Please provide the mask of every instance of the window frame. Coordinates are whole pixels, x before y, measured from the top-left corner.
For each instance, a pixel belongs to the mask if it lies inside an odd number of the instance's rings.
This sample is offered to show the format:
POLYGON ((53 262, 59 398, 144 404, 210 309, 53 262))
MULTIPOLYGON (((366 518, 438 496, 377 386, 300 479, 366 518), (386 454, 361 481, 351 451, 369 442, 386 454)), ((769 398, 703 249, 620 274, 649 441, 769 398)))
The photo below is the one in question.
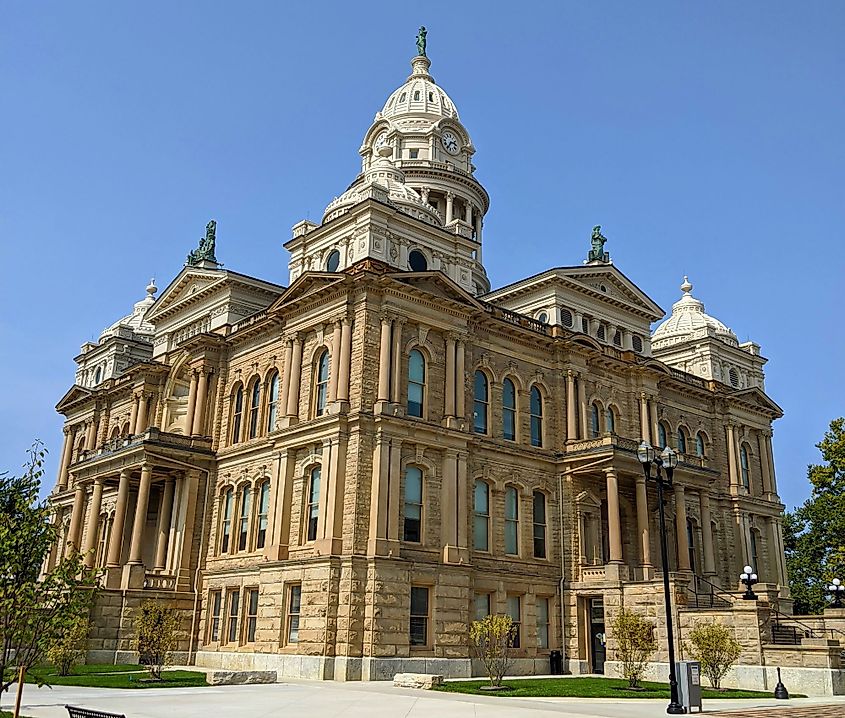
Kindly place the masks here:
POLYGON ((590 423, 589 427, 590 433, 590 438, 599 438, 601 435, 601 410, 597 401, 593 401, 590 405, 590 423))
POLYGON ((233 392, 232 401, 233 405, 232 410, 231 439, 231 444, 235 444, 240 443, 243 420, 243 406, 244 396, 243 385, 239 384, 233 392))
POLYGON ((547 596, 535 596, 535 614, 537 626, 537 648, 544 651, 550 647, 551 629, 551 599, 547 596), (545 605, 545 621, 541 621, 541 617, 540 605, 545 605))
POLYGON ((605 429, 607 433, 616 434, 616 414, 612 405, 608 405, 605 409, 605 429))
POLYGON ((537 559, 548 560, 548 496, 542 491, 538 490, 534 490, 532 494, 532 556, 537 559), (542 521, 537 521, 537 504, 538 498, 542 498, 542 521), (542 553, 538 552, 538 541, 542 541, 542 553))
POLYGON ((490 395, 490 380, 487 374, 482 369, 478 369, 474 372, 473 391, 473 433, 485 436, 489 436, 489 417, 490 395), (484 398, 479 398, 479 380, 483 380, 484 398), (482 427, 479 422, 484 422, 482 427))
POLYGON ((511 378, 507 377, 503 380, 502 387, 502 432, 504 440, 515 442, 517 441, 517 428, 518 424, 517 419, 518 394, 515 382, 511 378), (508 405, 507 401, 508 397, 508 385, 512 390, 511 398, 512 404, 508 405))
POLYGON ((490 506, 491 488, 489 483, 482 479, 476 479, 473 486, 473 550, 488 553, 490 552, 490 533, 491 515, 490 506), (479 511, 479 488, 484 486, 484 496, 486 503, 486 513, 479 511), (479 533, 479 527, 483 523, 484 527, 484 533, 485 541, 483 547, 479 547, 478 543, 479 533))
POLYGON ((750 493, 751 489, 751 470, 750 453, 747 444, 743 443, 740 444, 739 458, 740 468, 740 478, 743 487, 750 493))
POLYGON ((411 651, 416 651, 431 649, 431 587, 427 585, 412 584, 410 588, 409 601, 409 646, 411 651), (414 591, 420 592, 424 592, 425 600, 425 613, 414 612, 414 591), (423 622, 424 639, 424 643, 414 643, 414 623, 415 619, 423 622))
POLYGON ((313 414, 315 418, 326 415, 328 407, 328 392, 331 372, 330 359, 330 355, 328 349, 324 347, 317 355, 316 361, 314 365, 314 410, 313 414))
POLYGON ((522 611, 523 607, 522 594, 515 594, 509 593, 506 597, 506 615, 510 616, 512 621, 512 629, 513 637, 512 648, 519 650, 522 646, 521 636, 522 618, 522 611), (516 601, 516 619, 514 616, 512 601, 516 601))
POLYGON ((520 528, 519 524, 520 504, 520 490, 518 486, 511 484, 505 486, 504 513, 505 526, 504 535, 504 551, 506 556, 520 556, 520 528), (509 539, 513 538, 513 551, 509 550, 511 548, 509 539), (513 504, 509 506, 509 496, 513 496, 513 504), (513 508, 512 513, 508 508, 513 508))
POLYGON ((316 541, 319 534, 319 525, 320 495, 322 487, 322 468, 319 464, 312 467, 308 473, 308 478, 306 500, 305 523, 305 542, 311 542, 316 541), (315 473, 316 475, 316 493, 315 490, 315 473))
POLYGON ((425 474, 421 467, 414 465, 408 465, 403 474, 403 502, 402 506, 403 528, 403 541, 423 545, 424 493, 425 474), (409 476, 412 472, 418 475, 419 489, 417 501, 410 501, 408 492, 409 482, 409 476), (409 517, 408 508, 413 506, 419 515, 415 518, 411 518, 410 522, 417 521, 417 539, 409 538, 408 528, 413 523, 409 523, 409 517))
POLYGON ((678 427, 676 442, 677 440, 677 449, 678 453, 685 455, 688 453, 688 443, 687 433, 683 426, 678 427))
POLYGON ((408 365, 407 378, 408 384, 406 396, 406 412, 408 416, 418 418, 425 418, 427 406, 427 363, 425 354, 418 347, 414 347, 408 354, 408 365), (422 370, 421 381, 417 380, 413 375, 415 357, 419 357, 422 370), (412 387, 419 391, 419 401, 414 403, 418 405, 418 413, 412 412, 412 387))
POLYGON ((280 376, 278 370, 274 370, 268 379, 267 386, 267 419, 265 423, 266 431, 269 434, 275 430, 275 425, 278 414, 278 406, 280 382, 280 376))
POLYGON ((253 586, 244 589, 244 608, 243 612, 244 622, 244 644, 250 644, 255 643, 257 627, 259 598, 259 587, 253 586), (252 598, 254 597, 254 607, 252 598))
POLYGON ((655 448, 662 449, 666 448, 669 444, 668 439, 669 433, 666 426, 664 422, 660 421, 658 424, 657 432, 658 434, 657 440, 658 446, 655 448))
POLYGON ((699 431, 696 434, 696 455, 701 458, 704 458, 706 454, 706 441, 703 433, 699 431))
POLYGON ((543 448, 543 434, 544 430, 543 413, 543 397, 542 393, 537 385, 533 384, 530 389, 529 394, 530 430, 530 442, 533 447, 538 448, 543 448))
POLYGON ((301 582, 294 582, 286 584, 285 593, 285 609, 283 643, 286 646, 295 645, 299 643, 299 633, 301 618, 302 588, 301 582), (296 634, 295 638, 290 637, 293 630, 296 634), (294 598, 296 595, 296 600, 295 605, 297 610, 294 610, 294 598), (295 621, 295 629, 293 625, 295 621))
POLYGON ((209 643, 220 643, 220 638, 221 618, 224 612, 223 590, 219 589, 214 589, 209 592, 209 606, 210 610, 208 614, 209 618, 207 635, 209 643))
POLYGON ((247 431, 247 439, 252 439, 257 437, 260 424, 261 392, 261 381, 256 377, 253 382, 250 389, 250 401, 247 431))
POLYGON ((263 549, 266 545, 267 531, 269 527, 270 486, 270 481, 268 479, 263 481, 259 484, 258 493, 258 500, 256 503, 256 532, 255 545, 256 549, 263 549))
POLYGON ((474 616, 473 620, 480 621, 492 614, 493 601, 491 592, 480 591, 482 592, 475 592, 473 595, 472 616, 474 616), (478 611, 480 599, 483 599, 486 604, 486 611, 483 616, 480 616, 478 611))
POLYGON ((250 522, 250 515, 252 503, 252 489, 251 485, 246 483, 239 486, 237 504, 238 511, 237 520, 237 525, 238 529, 236 546, 234 550, 235 553, 246 552, 250 551, 250 538, 249 534, 250 522))
POLYGON ((232 536, 232 523, 234 510, 235 494, 234 487, 229 486, 224 488, 221 494, 221 516, 220 531, 219 554, 224 555, 230 553, 233 545, 232 536))
POLYGON ((226 637, 225 644, 239 643, 238 630, 240 623, 239 619, 240 601, 241 593, 240 588, 231 588, 227 590, 227 598, 228 610, 226 616, 226 637))

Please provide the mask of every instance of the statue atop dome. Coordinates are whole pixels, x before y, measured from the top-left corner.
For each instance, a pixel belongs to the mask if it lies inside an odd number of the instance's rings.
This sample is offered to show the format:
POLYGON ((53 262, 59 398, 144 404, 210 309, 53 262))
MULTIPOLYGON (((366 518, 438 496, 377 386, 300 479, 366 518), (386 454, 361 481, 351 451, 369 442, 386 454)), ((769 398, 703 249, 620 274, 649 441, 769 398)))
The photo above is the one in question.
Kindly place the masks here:
POLYGON ((426 57, 426 41, 427 31, 424 25, 419 28, 418 36, 417 34, 416 39, 416 43, 418 52, 418 56, 426 57))
POLYGON ((216 221, 212 219, 206 226, 206 232, 205 237, 201 239, 198 248, 189 253, 186 260, 186 265, 194 267, 206 261, 218 264, 215 255, 216 233, 216 221))
POLYGON ((591 238, 591 249, 588 254, 588 263, 595 262, 609 262, 609 253, 604 252, 604 246, 607 241, 606 237, 602 235, 600 224, 593 227, 591 238))

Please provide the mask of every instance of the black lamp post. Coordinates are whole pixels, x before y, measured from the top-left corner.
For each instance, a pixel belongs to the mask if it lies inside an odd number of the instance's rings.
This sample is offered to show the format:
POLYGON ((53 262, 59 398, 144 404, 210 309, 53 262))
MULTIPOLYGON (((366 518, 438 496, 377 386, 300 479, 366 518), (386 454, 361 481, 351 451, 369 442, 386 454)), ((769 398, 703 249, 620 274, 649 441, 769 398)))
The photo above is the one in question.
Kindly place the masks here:
POLYGON ((828 587, 828 591, 833 599, 832 608, 843 608, 843 597, 845 597, 845 585, 843 585, 839 578, 834 578, 828 587))
POLYGON ((661 554, 669 659, 670 702, 665 711, 669 714, 684 714, 687 710, 679 703, 678 688, 675 667, 675 657, 668 558, 664 503, 664 489, 672 487, 673 472, 678 462, 677 453, 667 446, 660 455, 647 441, 642 441, 637 451, 638 458, 643 467, 646 480, 655 480, 657 488, 661 554), (651 465, 656 469, 655 476, 651 475, 651 465), (661 470, 665 470, 665 478, 661 470))
POLYGON ((752 566, 746 565, 743 570, 743 572, 740 576, 741 582, 746 586, 746 590, 742 598, 745 600, 756 600, 757 596, 752 592, 752 586, 758 582, 758 577, 756 573, 753 573, 752 566))

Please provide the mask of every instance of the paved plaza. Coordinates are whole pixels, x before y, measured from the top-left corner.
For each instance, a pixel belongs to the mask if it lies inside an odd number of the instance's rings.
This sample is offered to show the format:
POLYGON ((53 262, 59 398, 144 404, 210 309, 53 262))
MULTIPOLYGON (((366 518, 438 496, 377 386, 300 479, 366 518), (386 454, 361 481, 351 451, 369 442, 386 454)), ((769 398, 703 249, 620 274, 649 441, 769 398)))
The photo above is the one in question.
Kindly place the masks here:
MULTIPOLYGON (((628 700, 553 698, 523 699, 447 694, 419 690, 394 688, 390 683, 342 683, 301 681, 269 685, 171 689, 122 690, 58 686, 54 688, 26 686, 21 714, 35 718, 67 718, 66 703, 125 715, 129 718, 213 718, 225 716, 285 717, 304 714, 310 718, 424 718, 475 718, 479 716, 502 718, 517 716, 568 718, 648 718, 665 715, 665 700, 628 700)), ((708 701, 705 706, 706 713, 746 718, 805 718, 845 716, 845 697, 779 701, 771 699, 708 701), (722 711, 740 711, 726 714, 722 711)), ((3 696, 4 709, 8 710, 15 696, 11 693, 3 696)))

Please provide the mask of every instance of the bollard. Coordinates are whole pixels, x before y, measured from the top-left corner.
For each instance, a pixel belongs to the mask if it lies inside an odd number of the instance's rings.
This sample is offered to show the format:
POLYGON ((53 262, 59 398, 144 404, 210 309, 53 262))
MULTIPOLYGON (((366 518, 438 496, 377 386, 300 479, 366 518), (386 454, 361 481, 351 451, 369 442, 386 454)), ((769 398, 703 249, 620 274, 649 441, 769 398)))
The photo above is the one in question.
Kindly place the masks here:
POLYGON ((774 691, 774 699, 789 699, 789 693, 784 685, 781 680, 781 670, 779 666, 777 669, 778 681, 774 691))

